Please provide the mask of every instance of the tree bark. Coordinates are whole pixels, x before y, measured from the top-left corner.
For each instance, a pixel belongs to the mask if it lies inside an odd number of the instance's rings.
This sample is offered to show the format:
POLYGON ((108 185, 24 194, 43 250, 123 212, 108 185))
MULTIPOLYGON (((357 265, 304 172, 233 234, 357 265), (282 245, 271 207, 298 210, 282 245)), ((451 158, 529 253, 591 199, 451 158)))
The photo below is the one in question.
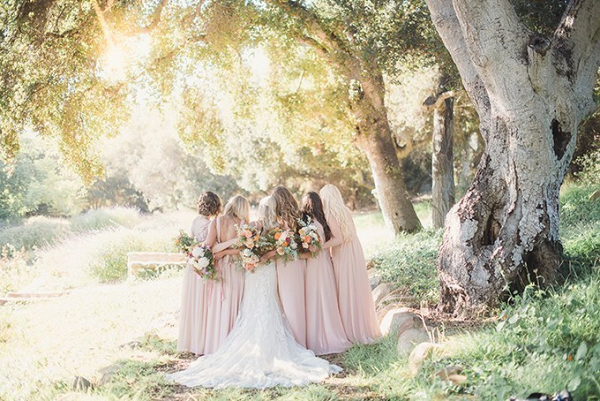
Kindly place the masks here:
POLYGON ((386 226, 396 234, 403 232, 413 232, 421 228, 421 224, 413 206, 409 199, 400 162, 397 155, 384 102, 385 94, 383 75, 368 76, 356 74, 355 82, 360 83, 351 97, 351 106, 357 122, 357 131, 356 144, 365 154, 369 161, 373 175, 379 202, 386 226))
POLYGON ((455 191, 453 157, 453 137, 454 133, 453 112, 453 99, 449 97, 440 99, 436 102, 433 113, 432 157, 432 220, 434 228, 443 228, 445 217, 450 209, 455 204, 455 191))
POLYGON ((527 283, 546 285, 553 281, 561 261, 558 204, 559 190, 574 150, 578 125, 594 108, 592 88, 600 60, 600 2, 592 0, 574 0, 568 8, 561 24, 553 38, 545 38, 530 32, 522 25, 508 0, 481 0, 477 2, 462 0, 426 0, 436 27, 459 69, 464 85, 480 116, 482 134, 486 147, 474 180, 466 194, 447 216, 442 244, 439 251, 438 263, 441 285, 440 310, 456 314, 497 304, 506 289, 522 290, 527 283))

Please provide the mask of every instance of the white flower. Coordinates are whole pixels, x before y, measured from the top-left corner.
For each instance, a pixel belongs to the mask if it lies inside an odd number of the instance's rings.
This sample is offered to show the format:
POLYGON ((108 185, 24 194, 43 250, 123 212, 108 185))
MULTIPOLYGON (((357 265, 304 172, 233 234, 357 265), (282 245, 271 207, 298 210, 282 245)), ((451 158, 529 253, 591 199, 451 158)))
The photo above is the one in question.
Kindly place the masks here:
POLYGON ((192 256, 195 256, 193 257, 198 258, 204 256, 204 251, 203 249, 199 247, 195 247, 192 251, 192 256))
POLYGON ((198 258, 197 265, 201 270, 209 265, 209 261, 207 258, 203 257, 199 259, 198 258))

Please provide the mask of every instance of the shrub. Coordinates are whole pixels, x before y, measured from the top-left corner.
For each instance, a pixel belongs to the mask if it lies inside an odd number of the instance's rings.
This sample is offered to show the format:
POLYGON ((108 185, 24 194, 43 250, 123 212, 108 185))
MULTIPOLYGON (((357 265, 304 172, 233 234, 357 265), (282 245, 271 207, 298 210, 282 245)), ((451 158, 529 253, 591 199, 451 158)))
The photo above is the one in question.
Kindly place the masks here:
POLYGON ((141 218, 138 209, 119 207, 115 207, 113 208, 103 208, 89 211, 73 217, 70 219, 72 230, 79 232, 99 230, 111 227, 117 227, 119 226, 131 228, 140 222, 141 218))
POLYGON ((578 175, 580 182, 585 185, 597 186, 600 185, 600 149, 599 149, 589 154, 584 156, 583 156, 576 160, 576 161, 583 169, 578 175))
POLYGON ((0 296, 10 291, 19 290, 21 286, 27 283, 33 276, 33 267, 27 263, 25 251, 23 249, 19 250, 10 245, 3 245, 0 256, 0 296))
POLYGON ((69 225, 66 220, 57 218, 49 218, 40 216, 36 216, 28 219, 23 225, 10 227, 0 230, 0 247, 10 244, 17 249, 24 249, 28 251, 46 246, 50 246, 55 244, 69 232, 69 225))
POLYGON ((120 281, 127 278, 127 252, 142 252, 146 251, 159 252, 169 252, 172 247, 171 238, 163 233, 158 231, 143 231, 135 230, 121 229, 119 230, 110 230, 102 233, 97 239, 100 243, 93 256, 89 265, 89 268, 92 275, 104 283, 120 281))

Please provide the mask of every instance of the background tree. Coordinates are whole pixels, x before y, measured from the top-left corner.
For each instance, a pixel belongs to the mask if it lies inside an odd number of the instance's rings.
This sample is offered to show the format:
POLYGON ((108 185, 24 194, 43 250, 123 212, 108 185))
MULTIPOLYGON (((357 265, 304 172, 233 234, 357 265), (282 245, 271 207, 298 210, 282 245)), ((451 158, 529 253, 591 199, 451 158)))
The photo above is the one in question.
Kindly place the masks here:
POLYGON ((387 225, 396 233, 403 231, 414 231, 421 226, 407 193, 402 168, 396 153, 385 103, 385 86, 383 73, 386 69, 394 68, 403 53, 418 46, 424 40, 417 34, 428 17, 422 12, 424 8, 414 7, 407 2, 396 8, 396 2, 382 1, 368 4, 362 1, 344 1, 332 2, 327 0, 315 2, 291 1, 274 1, 269 3, 282 12, 280 16, 275 15, 273 20, 280 26, 292 25, 287 34, 309 46, 335 69, 345 81, 349 92, 349 107, 353 115, 356 129, 355 143, 368 158, 374 179, 380 206, 387 225))
MULTIPOLYGON (((481 130, 486 146, 476 177, 466 194, 447 216, 443 242, 439 252, 438 265, 442 285, 441 308, 449 312, 495 304, 508 283, 512 288, 521 289, 530 281, 544 285, 553 282, 561 260, 561 246, 559 236, 558 194, 575 147, 578 126, 596 107, 592 95, 600 60, 600 3, 592 0, 573 0, 568 3, 550 36, 525 25, 532 17, 519 18, 512 4, 507 0, 485 0, 478 2, 442 0, 426 0, 434 23, 458 68, 465 87, 479 114, 481 130)), ((549 2, 562 9, 562 2, 549 2)))

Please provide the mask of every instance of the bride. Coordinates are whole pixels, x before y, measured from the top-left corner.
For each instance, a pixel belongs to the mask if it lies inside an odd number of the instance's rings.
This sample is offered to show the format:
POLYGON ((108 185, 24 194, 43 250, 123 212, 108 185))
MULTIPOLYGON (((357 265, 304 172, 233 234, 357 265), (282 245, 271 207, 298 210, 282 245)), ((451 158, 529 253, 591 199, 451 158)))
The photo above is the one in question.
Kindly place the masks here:
MULTIPOLYGON (((275 263, 269 259, 264 266, 257 267, 253 273, 246 272, 244 292, 239 316, 233 329, 223 344, 215 353, 201 357, 191 364, 186 370, 168 375, 167 378, 189 387, 198 386, 220 388, 228 387, 263 388, 278 386, 288 387, 305 385, 309 383, 322 381, 332 373, 340 372, 341 368, 315 356, 313 352, 304 348, 296 342, 282 314, 277 297, 277 281, 275 263)), ((268 231, 276 226, 275 201, 272 197, 266 197, 259 204, 259 224, 268 231)))

